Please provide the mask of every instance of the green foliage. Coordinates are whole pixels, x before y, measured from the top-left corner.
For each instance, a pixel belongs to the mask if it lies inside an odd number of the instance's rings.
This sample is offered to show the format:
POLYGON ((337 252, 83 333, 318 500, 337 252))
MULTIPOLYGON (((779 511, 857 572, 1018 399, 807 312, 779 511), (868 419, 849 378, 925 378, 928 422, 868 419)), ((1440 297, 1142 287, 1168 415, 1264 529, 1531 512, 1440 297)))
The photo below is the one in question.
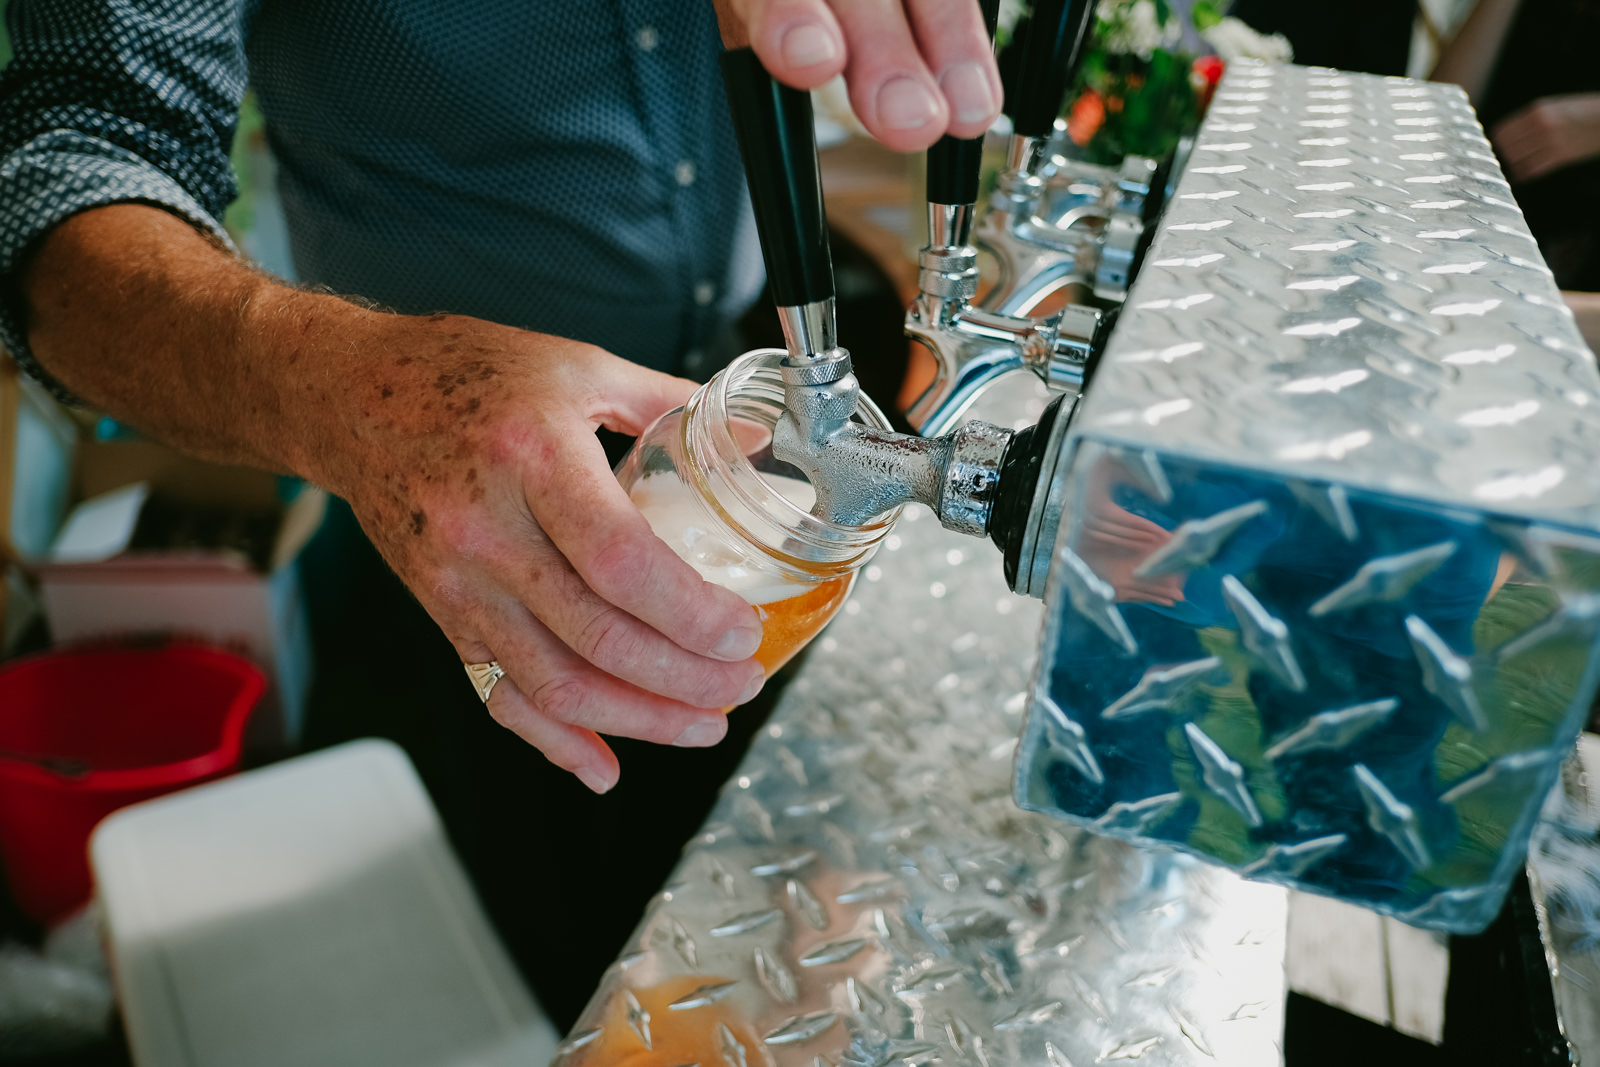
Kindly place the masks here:
POLYGON ((1095 90, 1105 104, 1105 121, 1085 149, 1090 162, 1114 164, 1129 154, 1162 159, 1198 121, 1198 102, 1189 78, 1189 61, 1166 50, 1156 50, 1148 61, 1127 55, 1112 55, 1097 51, 1086 58, 1082 68, 1079 87, 1095 90))
POLYGON ((239 119, 229 158, 236 176, 239 194, 227 209, 223 219, 224 227, 237 242, 255 227, 258 178, 252 165, 252 147, 264 134, 264 120, 252 91, 247 91, 242 102, 239 119))
POLYGON ((1191 12, 1191 20, 1195 29, 1203 31, 1221 22, 1223 15, 1222 7, 1213 0, 1195 0, 1191 12))

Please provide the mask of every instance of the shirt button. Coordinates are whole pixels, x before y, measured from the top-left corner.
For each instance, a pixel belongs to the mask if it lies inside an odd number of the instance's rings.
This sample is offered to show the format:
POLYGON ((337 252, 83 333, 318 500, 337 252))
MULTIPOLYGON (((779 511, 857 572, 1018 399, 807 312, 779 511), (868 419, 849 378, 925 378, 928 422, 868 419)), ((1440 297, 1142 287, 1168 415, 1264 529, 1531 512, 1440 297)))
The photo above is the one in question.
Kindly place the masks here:
POLYGON ((702 306, 709 305, 715 297, 715 287, 710 281, 700 281, 694 286, 693 295, 696 304, 702 306))
POLYGON ((692 185, 696 177, 696 168, 692 161, 684 160, 676 164, 674 175, 677 182, 680 186, 686 187, 692 185))
POLYGON ((659 43, 659 36, 657 30, 651 26, 644 26, 636 31, 635 40, 637 47, 641 50, 647 52, 653 51, 659 43))

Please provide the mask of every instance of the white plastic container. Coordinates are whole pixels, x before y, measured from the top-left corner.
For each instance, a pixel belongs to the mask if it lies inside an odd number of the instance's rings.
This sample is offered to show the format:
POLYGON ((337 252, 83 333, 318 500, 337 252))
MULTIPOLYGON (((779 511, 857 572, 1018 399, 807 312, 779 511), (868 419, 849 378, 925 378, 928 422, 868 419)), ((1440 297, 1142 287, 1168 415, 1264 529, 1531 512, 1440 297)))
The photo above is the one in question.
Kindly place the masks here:
POLYGON ((319 1067, 456 1067, 546 1063, 559 1038, 525 988, 491 929, 448 845, 434 809, 407 758, 391 743, 362 740, 122 810, 98 826, 90 846, 112 967, 133 1057, 140 1067, 319 1067))

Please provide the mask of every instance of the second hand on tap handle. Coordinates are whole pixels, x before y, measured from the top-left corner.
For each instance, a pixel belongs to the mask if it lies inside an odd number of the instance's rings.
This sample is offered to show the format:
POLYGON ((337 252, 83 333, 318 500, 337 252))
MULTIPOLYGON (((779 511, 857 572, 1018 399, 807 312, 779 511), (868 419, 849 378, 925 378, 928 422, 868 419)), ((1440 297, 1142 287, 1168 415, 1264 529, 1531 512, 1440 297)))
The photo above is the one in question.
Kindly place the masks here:
MULTIPOLYGON (((926 199, 930 204, 951 205, 974 204, 978 198, 983 142, 983 135, 967 139, 958 139, 946 134, 928 149, 926 163, 926 199)), ((999 0, 979 0, 991 43, 994 38, 998 16, 999 0)))
MULTIPOLYGON (((751 49, 745 48, 724 51, 721 62, 724 84, 747 179, 771 292, 779 308, 799 307, 832 300, 834 292, 832 265, 809 93, 779 84, 765 69, 751 49)), ((827 327, 833 330, 830 306, 827 327)))
POLYGON ((1044 138, 1050 136, 1064 96, 1075 74, 1096 5, 1094 0, 1036 0, 1026 32, 1019 34, 1014 46, 1020 50, 1013 90, 1005 105, 1017 135, 1044 138))

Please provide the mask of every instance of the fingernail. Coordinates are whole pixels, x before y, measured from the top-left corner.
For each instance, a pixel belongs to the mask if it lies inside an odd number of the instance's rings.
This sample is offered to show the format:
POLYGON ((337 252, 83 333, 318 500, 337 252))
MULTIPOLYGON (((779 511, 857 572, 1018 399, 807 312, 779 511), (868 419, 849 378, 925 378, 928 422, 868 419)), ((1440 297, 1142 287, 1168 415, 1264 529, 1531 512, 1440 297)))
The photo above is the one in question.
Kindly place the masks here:
POLYGON ((941 89, 954 108, 957 122, 970 123, 982 121, 990 117, 994 109, 994 100, 989 79, 980 63, 970 61, 955 65, 946 71, 940 80, 941 89))
POLYGON ((715 658, 735 662, 748 658, 756 653, 761 641, 761 632, 746 628, 734 628, 724 634, 713 649, 712 654, 715 658))
POLYGON ((755 698, 763 688, 766 679, 764 672, 756 675, 734 703, 738 704, 744 704, 755 698))
POLYGON ((708 747, 717 743, 725 736, 728 727, 726 719, 720 716, 715 720, 707 720, 694 723, 685 729, 672 744, 678 747, 708 747))
POLYGON ((904 75, 893 79, 880 88, 877 97, 877 115, 881 122, 889 128, 898 130, 919 128, 934 119, 938 112, 938 106, 932 96, 918 80, 904 75))
POLYGON ((816 24, 802 24, 789 29, 783 36, 780 47, 783 60, 794 67, 810 67, 835 60, 838 55, 838 47, 831 34, 816 24))
POLYGON ((584 785, 597 794, 605 794, 615 785, 616 779, 591 769, 585 768, 575 772, 584 785))

